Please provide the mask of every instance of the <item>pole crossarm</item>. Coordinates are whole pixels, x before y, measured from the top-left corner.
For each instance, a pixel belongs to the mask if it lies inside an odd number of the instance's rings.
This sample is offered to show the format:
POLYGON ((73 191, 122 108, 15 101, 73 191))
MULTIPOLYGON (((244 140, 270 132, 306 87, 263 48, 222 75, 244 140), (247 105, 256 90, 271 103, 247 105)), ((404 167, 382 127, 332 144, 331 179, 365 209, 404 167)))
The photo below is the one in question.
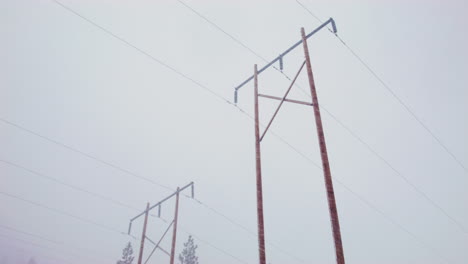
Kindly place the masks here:
POLYGON ((131 232, 132 222, 138 218, 144 215, 148 210, 148 212, 157 207, 158 207, 158 218, 160 215, 160 207, 162 204, 163 203, 184 190, 190 187, 191 189, 191 198, 194 198, 194 182, 190 182, 190 183, 179 189, 170 195, 165 198, 154 205, 153 205, 146 210, 142 212, 136 216, 131 219, 130 220, 128 231, 128 234, 132 233, 131 232))
POLYGON ((259 140, 260 140, 260 143, 267 132, 273 121, 280 109, 285 100, 298 77, 303 68, 306 63, 306 61, 304 61, 300 67, 300 68, 296 74, 290 85, 282 98, 278 106, 264 131, 259 140))
MULTIPOLYGON (((303 105, 312 106, 313 106, 313 104, 308 102, 301 101, 292 99, 289 99, 285 98, 284 101, 287 102, 299 104, 303 105)), ((259 97, 269 98, 270 99, 279 100, 279 101, 283 100, 283 98, 275 96, 268 95, 262 94, 258 94, 259 97)))
MULTIPOLYGON (((282 61, 284 56, 300 45, 304 41, 300 40, 297 42, 285 51, 258 71, 257 74, 258 75, 278 61, 282 61)), ((325 27, 329 24, 331 24, 333 33, 337 33, 336 25, 333 19, 334 18, 329 18, 328 20, 314 30, 308 34, 306 35, 306 39, 310 38, 313 35, 325 27)), ((238 90, 254 78, 253 74, 252 76, 248 78, 243 82, 235 88, 234 95, 234 103, 237 103, 237 98, 238 90)))

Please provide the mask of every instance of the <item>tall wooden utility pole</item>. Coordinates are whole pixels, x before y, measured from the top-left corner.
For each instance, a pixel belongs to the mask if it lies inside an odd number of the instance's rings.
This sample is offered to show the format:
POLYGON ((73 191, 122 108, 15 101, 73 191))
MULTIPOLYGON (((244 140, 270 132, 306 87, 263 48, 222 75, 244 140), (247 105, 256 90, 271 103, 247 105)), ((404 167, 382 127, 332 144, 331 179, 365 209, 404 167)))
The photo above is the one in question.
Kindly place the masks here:
POLYGON ((181 191, 177 187, 176 196, 175 213, 173 223, 173 234, 171 250, 170 263, 170 264, 174 264, 175 256, 176 239, 177 233, 178 212, 179 202, 179 192, 181 191))
POLYGON ((313 107, 319 143, 326 190, 335 249, 336 259, 337 264, 345 264, 339 221, 332 180, 325 140, 324 133, 313 75, 307 43, 308 38, 330 25, 332 33, 337 33, 335 21, 331 18, 325 22, 310 33, 306 35, 303 28, 301 30, 301 40, 297 42, 283 52, 276 58, 257 71, 257 64, 254 68, 254 74, 235 88, 234 100, 237 104, 238 94, 238 90, 250 81, 254 80, 254 101, 255 123, 255 141, 256 163, 257 216, 258 224, 259 264, 266 264, 264 219, 263 208, 262 181, 260 144, 267 132, 280 109, 284 103, 291 103, 313 107), (302 44, 304 50, 305 60, 301 65, 299 69, 283 97, 269 95, 259 93, 258 88, 258 76, 275 63, 279 62, 281 68, 283 57, 302 44), (287 97, 289 93, 296 81, 304 66, 306 65, 309 82, 311 92, 312 102, 289 99, 287 97), (259 97, 280 101, 275 111, 263 132, 260 135, 259 122, 259 97))
POLYGON ((146 230, 148 217, 149 209, 150 204, 148 202, 147 205, 145 213, 144 223, 141 240, 140 247, 139 255, 138 260, 138 264, 141 264, 142 262, 144 248, 144 244, 146 237, 146 230))
POLYGON ((318 100, 316 90, 310 59, 306 36, 305 33, 304 28, 301 28, 301 32, 308 77, 311 93, 318 139, 319 143, 323 170, 325 181, 326 190, 333 235, 334 241, 337 264, 345 264, 340 228, 338 215, 334 192, 333 184, 331 174, 323 128, 318 100))
POLYGON ((262 184, 261 166, 260 143, 259 117, 258 96, 258 75, 257 66, 255 63, 254 68, 254 92, 255 114, 255 139, 256 161, 256 182, 257 204, 257 211, 258 233, 258 239, 259 261, 260 264, 266 264, 265 242, 264 227, 263 203, 262 184))

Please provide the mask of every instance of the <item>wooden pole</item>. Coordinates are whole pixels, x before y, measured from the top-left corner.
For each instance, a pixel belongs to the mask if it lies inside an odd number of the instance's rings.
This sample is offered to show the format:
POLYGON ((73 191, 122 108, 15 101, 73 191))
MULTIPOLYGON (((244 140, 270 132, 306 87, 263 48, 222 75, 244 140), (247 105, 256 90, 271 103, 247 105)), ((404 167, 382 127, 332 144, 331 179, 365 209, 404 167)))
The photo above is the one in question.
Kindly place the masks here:
POLYGON ((146 232, 147 224, 149 209, 150 204, 148 202, 147 205, 145 213, 144 224, 143 229, 140 246, 140 250, 138 260, 138 264, 141 264, 142 262, 144 248, 144 244, 146 237, 146 232))
POLYGON ((302 39, 306 62, 306 65, 311 93, 316 125, 319 144, 321 154, 322 164, 325 181, 329 210, 331 222, 334 241, 337 264, 345 264, 339 221, 332 180, 326 145, 325 140, 323 127, 321 119, 320 110, 311 65, 307 41, 304 28, 301 28, 302 39))
POLYGON ((255 113, 255 139, 256 161, 256 178, 257 200, 257 210, 258 230, 258 234, 259 264, 266 264, 265 241, 264 226, 263 203, 262 185, 261 164, 260 141, 259 119, 258 92, 258 75, 257 66, 255 63, 254 68, 254 91, 255 113))
POLYGON ((175 256, 176 239, 177 235, 177 228, 178 216, 179 198, 179 194, 180 190, 181 189, 177 188, 176 197, 175 214, 174 219, 173 230, 173 234, 170 259, 170 264, 174 264, 175 256))

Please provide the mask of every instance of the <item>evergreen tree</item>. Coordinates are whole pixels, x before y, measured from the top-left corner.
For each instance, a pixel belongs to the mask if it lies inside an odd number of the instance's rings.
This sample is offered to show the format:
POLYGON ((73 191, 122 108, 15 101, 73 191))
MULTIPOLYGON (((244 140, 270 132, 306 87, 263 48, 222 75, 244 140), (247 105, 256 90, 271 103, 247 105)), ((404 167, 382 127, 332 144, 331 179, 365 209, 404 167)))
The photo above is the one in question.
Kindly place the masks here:
POLYGON ((198 259, 196 255, 196 250, 198 246, 194 244, 194 241, 191 235, 190 235, 187 242, 185 243, 184 244, 184 248, 181 254, 179 254, 179 260, 181 264, 199 264, 198 259))
POLYGON ((132 264, 132 263, 134 259, 133 254, 133 250, 131 245, 129 241, 127 245, 123 250, 122 257, 122 259, 117 261, 117 264, 132 264))

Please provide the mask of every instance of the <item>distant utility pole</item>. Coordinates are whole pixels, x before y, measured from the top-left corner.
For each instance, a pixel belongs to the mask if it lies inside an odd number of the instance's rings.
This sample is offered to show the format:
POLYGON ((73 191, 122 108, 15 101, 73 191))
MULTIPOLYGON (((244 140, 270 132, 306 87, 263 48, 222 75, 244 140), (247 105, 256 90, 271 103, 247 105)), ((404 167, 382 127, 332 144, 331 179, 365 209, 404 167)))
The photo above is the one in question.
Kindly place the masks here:
POLYGON ((144 244, 146 236, 147 223, 148 217, 149 208, 150 204, 148 202, 147 205, 145 212, 145 215, 143 228, 141 240, 140 247, 139 255, 138 260, 138 264, 141 264, 142 262, 143 252, 144 248, 144 244))
POLYGON ((179 188, 177 188, 176 197, 175 213, 173 223, 173 236, 172 243, 170 260, 170 264, 174 264, 175 254, 175 250, 177 231, 178 214, 179 202, 179 188))
POLYGON ((257 65, 254 65, 254 74, 245 81, 235 88, 235 101, 237 104, 238 94, 238 90, 252 79, 254 80, 254 97, 255 131, 256 174, 258 236, 259 264, 266 264, 265 240, 263 203, 262 176, 261 163, 261 153, 260 144, 284 102, 294 103, 313 107, 318 138, 327 193, 327 197, 331 222, 336 256, 336 260, 337 264, 345 264, 342 242, 337 209, 332 180, 325 139, 316 90, 307 43, 307 39, 320 30, 329 24, 331 24, 333 32, 336 33, 336 27, 332 18, 331 18, 306 36, 303 28, 301 28, 301 40, 292 46, 275 59, 259 70, 257 70, 257 65), (302 43, 305 59, 283 97, 278 97, 259 93, 258 88, 258 75, 262 72, 278 61, 282 69, 283 57, 302 43), (287 97, 304 66, 306 66, 311 94, 312 102, 307 102, 289 99, 287 97), (259 107, 258 98, 261 97, 281 101, 265 128, 264 132, 261 135, 259 125, 259 107))
POLYGON ((155 246, 143 264, 146 264, 157 249, 158 249, 170 257, 170 264, 174 264, 175 256, 176 241, 177 231, 178 213, 179 207, 179 194, 184 190, 190 187, 191 191, 191 198, 194 198, 194 183, 192 182, 181 188, 177 188, 175 192, 152 206, 148 203, 145 211, 144 211, 131 219, 129 224, 128 233, 130 236, 133 221, 140 217, 145 215, 143 228, 139 255, 138 260, 138 264, 142 264, 143 255, 144 247, 145 240, 147 240, 155 246), (158 217, 162 216, 161 215, 161 208, 162 204, 174 196, 176 196, 174 218, 168 226, 158 242, 155 242, 149 238, 146 234, 148 216, 150 211, 156 208, 158 209, 158 217), (170 253, 166 250, 161 247, 160 244, 165 236, 173 225, 173 234, 170 253))

